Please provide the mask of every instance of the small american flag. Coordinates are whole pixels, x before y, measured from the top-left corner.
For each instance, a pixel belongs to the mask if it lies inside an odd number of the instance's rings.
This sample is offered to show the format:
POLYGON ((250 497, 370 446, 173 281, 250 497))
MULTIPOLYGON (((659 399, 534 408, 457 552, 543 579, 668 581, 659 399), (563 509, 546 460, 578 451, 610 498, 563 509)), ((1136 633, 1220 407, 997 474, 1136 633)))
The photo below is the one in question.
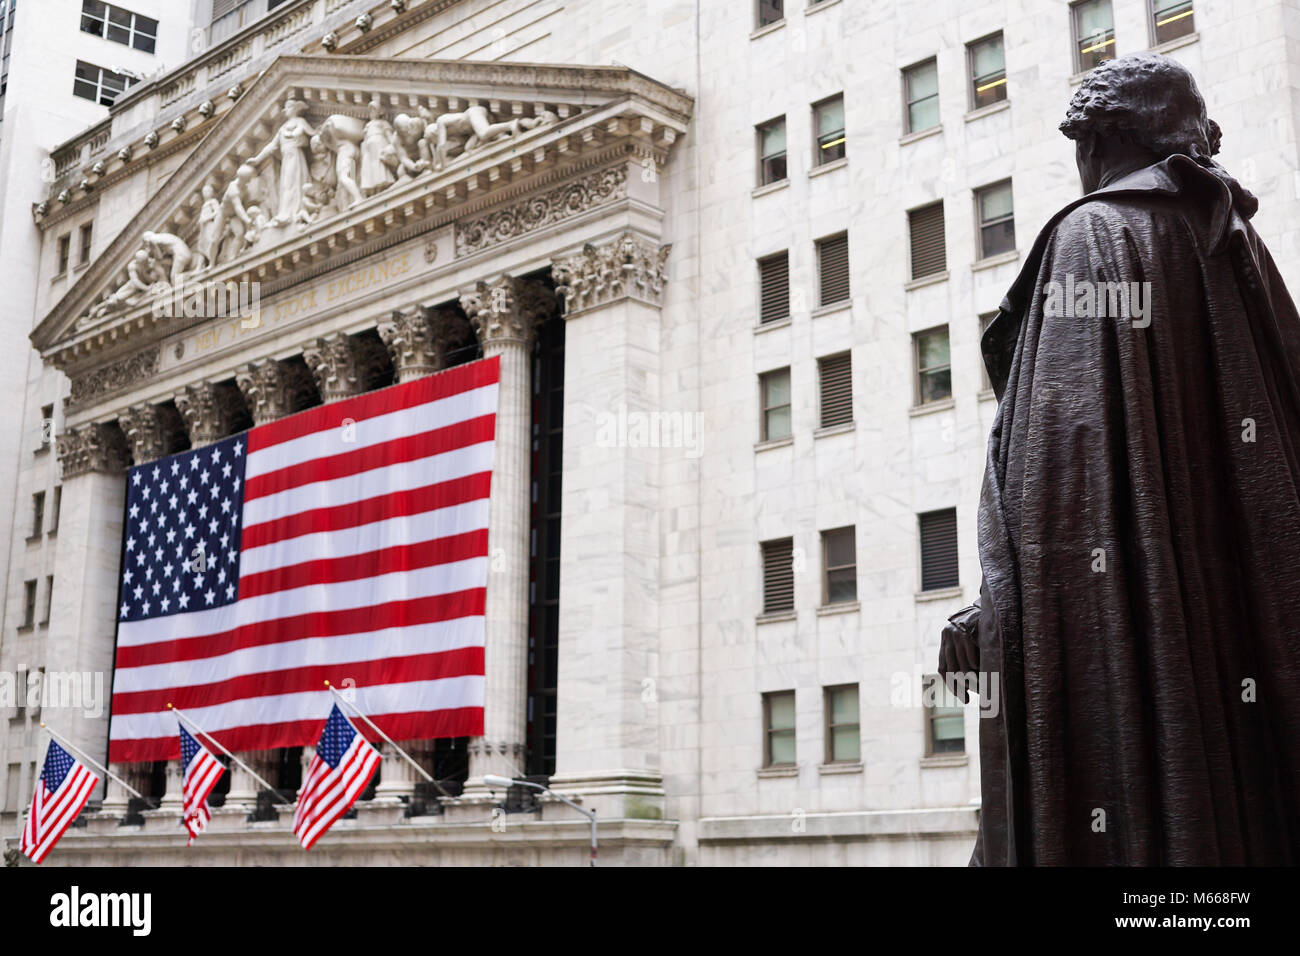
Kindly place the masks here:
POLYGON ((181 757, 183 772, 183 821, 189 833, 188 847, 212 818, 207 803, 208 797, 226 769, 216 757, 198 742, 182 725, 179 730, 181 757))
POLYGON ((70 755, 55 741, 51 740, 20 842, 20 851, 39 865, 76 817, 99 782, 99 776, 70 755))
POLYGON ((319 837, 341 816, 346 813, 368 784, 381 760, 381 754, 361 736, 337 707, 333 705, 297 799, 293 830, 305 851, 309 850, 319 837))
POLYGON ((482 735, 484 688, 484 612, 488 562, 488 503, 493 457, 500 360, 491 358, 296 414, 196 449, 134 467, 129 472, 109 753, 111 761, 169 760, 178 757, 172 702, 230 751, 302 746, 313 742, 329 695, 324 682, 356 687, 357 703, 393 740, 482 735))

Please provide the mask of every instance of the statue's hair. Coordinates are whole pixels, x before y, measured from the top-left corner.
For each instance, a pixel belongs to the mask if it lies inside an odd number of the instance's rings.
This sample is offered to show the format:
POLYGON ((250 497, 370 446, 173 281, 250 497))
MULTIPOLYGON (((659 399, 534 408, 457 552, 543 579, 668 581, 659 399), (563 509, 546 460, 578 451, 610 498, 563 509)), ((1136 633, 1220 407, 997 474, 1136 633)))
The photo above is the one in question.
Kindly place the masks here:
POLYGON ((1120 139, 1145 147, 1163 159, 1174 154, 1186 155, 1205 167, 1220 150, 1221 128, 1207 117, 1205 103, 1190 72, 1176 60, 1160 54, 1140 53, 1109 60, 1087 74, 1071 101, 1066 117, 1059 127, 1065 136, 1075 141, 1089 135, 1120 139))

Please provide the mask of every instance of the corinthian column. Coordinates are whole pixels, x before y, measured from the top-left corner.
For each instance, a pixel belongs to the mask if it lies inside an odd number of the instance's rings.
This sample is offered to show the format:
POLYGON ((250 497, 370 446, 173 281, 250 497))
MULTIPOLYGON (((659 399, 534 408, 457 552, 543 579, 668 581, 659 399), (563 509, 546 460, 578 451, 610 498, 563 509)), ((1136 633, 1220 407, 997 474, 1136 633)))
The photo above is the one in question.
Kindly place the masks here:
POLYGON ((304 347, 303 356, 316 381, 322 402, 329 403, 358 394, 361 389, 357 355, 350 336, 340 331, 317 339, 304 347))
POLYGON ((264 359, 245 364, 236 370, 236 382, 251 413, 255 425, 261 425, 281 417, 288 413, 288 384, 284 366, 276 359, 264 359))
POLYGON ((493 283, 479 282, 475 288, 461 296, 461 305, 477 333, 486 358, 500 356, 500 372, 493 473, 489 509, 489 569, 486 592, 485 668, 486 672, 484 736, 471 741, 468 789, 482 789, 483 774, 516 775, 520 770, 525 746, 528 630, 531 409, 530 370, 532 341, 537 327, 555 308, 554 293, 542 282, 505 276, 493 283))

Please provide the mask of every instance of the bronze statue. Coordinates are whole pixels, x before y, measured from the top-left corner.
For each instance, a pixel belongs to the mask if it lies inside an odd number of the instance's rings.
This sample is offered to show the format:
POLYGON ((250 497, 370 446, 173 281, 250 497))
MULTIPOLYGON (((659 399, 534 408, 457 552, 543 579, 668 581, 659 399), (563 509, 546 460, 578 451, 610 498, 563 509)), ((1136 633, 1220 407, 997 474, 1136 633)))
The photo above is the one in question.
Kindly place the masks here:
POLYGON ((979 603, 955 615, 943 632, 939 669, 963 699, 978 672, 990 715, 981 719, 982 810, 972 865, 1215 865, 1300 864, 1300 479, 1300 318, 1267 249, 1249 222, 1258 201, 1213 159, 1221 139, 1189 72, 1170 57, 1142 53, 1106 62, 1083 79, 1060 130, 1074 142, 1084 193, 1048 221, 980 345, 1000 403, 991 433, 979 513, 979 551, 984 577, 979 603))

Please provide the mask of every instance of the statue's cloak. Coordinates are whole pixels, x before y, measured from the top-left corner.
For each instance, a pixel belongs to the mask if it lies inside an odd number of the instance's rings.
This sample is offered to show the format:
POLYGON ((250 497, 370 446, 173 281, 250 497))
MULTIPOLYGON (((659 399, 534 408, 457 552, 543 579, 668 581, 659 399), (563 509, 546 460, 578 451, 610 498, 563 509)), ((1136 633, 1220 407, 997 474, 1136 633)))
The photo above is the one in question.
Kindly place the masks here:
POLYGON ((979 551, 985 579, 980 616, 981 667, 997 675, 998 717, 981 719, 982 812, 973 864, 1168 865, 1297 864, 1300 856, 1300 318, 1269 253, 1248 221, 1257 204, 1225 173, 1175 155, 1071 203, 1046 225, 981 345, 1000 404, 991 433, 979 518, 979 551), (1049 283, 1079 283, 1149 282, 1149 327, 1140 316, 1061 316, 1049 283))

